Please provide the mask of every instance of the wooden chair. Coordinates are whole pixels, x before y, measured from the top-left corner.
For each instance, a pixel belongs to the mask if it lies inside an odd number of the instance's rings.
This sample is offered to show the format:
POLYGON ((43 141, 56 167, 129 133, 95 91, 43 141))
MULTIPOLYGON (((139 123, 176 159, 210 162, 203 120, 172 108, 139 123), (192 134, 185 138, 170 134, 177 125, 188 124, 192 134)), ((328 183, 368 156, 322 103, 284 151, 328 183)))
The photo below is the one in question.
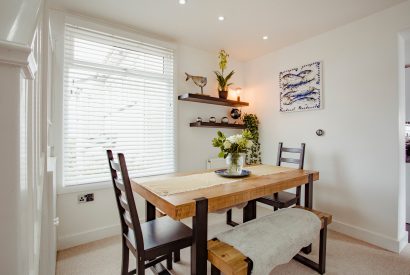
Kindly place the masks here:
MULTIPOLYGON (((267 204, 273 207, 275 211, 282 208, 287 208, 293 205, 300 205, 301 186, 296 188, 296 194, 284 191, 277 193, 275 193, 271 196, 267 196, 257 199, 258 202, 267 204)), ((283 143, 280 141, 278 149, 277 166, 281 166, 283 162, 284 163, 290 163, 297 164, 299 169, 303 169, 304 165, 305 143, 301 143, 301 148, 287 148, 283 147, 283 143), (286 158, 282 157, 282 152, 294 153, 299 154, 298 158, 286 158)), ((238 223, 232 220, 232 210, 228 210, 226 217, 226 224, 237 227, 238 223)))
POLYGON ((149 267, 156 268, 156 273, 163 274, 170 274, 159 262, 166 260, 168 269, 172 269, 172 253, 174 253, 174 262, 179 261, 179 250, 192 245, 192 230, 184 224, 173 220, 167 216, 155 219, 141 224, 138 215, 131 186, 125 159, 123 154, 118 154, 119 163, 115 162, 111 150, 107 150, 108 161, 109 165, 121 222, 122 234, 122 275, 135 274, 145 274, 145 269, 149 267), (136 258, 137 262, 137 268, 129 272, 129 251, 131 251, 136 258), (120 178, 117 173, 122 174, 120 178))
MULTIPOLYGON (((273 196, 266 196, 258 199, 257 201, 263 203, 273 206, 274 210, 277 210, 283 208, 287 208, 293 205, 300 205, 301 190, 301 186, 296 188, 296 194, 284 191, 278 193, 274 193, 273 196)), ((297 164, 299 169, 303 169, 304 165, 305 143, 301 143, 301 148, 287 148, 283 147, 283 143, 280 141, 278 149, 277 166, 281 166, 283 162, 284 163, 290 163, 297 164), (299 155, 298 158, 286 158, 282 157, 282 152, 294 153, 299 155)))

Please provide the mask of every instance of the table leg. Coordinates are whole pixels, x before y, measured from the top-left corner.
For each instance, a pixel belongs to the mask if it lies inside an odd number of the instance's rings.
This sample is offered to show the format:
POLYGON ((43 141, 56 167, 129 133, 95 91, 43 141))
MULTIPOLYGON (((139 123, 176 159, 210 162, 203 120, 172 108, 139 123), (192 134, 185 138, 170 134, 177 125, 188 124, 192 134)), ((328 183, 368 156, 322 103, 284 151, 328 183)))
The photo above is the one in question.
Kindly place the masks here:
POLYGON ((243 222, 245 222, 249 221, 253 219, 256 219, 256 200, 252 200, 247 202, 249 203, 244 207, 243 212, 243 222))
POLYGON ((146 201, 146 221, 150 221, 155 219, 156 217, 156 210, 155 206, 148 201, 146 201))
POLYGON ((193 241, 191 248, 191 274, 199 275, 203 275, 207 274, 207 239, 208 217, 208 202, 207 198, 196 198, 196 206, 195 215, 192 219, 193 241))
POLYGON ((309 174, 308 178, 308 182, 309 183, 305 184, 305 207, 310 208, 312 208, 313 202, 313 174, 309 174))
MULTIPOLYGON (((305 184, 305 207, 312 209, 313 205, 313 174, 309 174, 308 178, 308 182, 309 183, 305 184)), ((312 245, 310 244, 302 249, 302 251, 306 254, 310 254, 312 249, 312 245)))

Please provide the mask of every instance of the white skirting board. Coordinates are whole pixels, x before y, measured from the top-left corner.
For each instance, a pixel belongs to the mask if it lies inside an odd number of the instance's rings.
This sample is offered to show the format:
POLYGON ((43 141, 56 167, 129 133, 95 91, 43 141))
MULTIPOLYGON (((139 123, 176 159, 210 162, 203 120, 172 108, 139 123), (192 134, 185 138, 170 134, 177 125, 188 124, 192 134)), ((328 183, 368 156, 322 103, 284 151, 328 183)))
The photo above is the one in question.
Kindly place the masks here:
POLYGON ((98 228, 94 230, 87 231, 71 235, 59 237, 58 241, 57 250, 61 250, 87 243, 102 239, 113 236, 121 234, 121 228, 120 224, 115 224, 109 226, 98 228))
POLYGON ((352 225, 346 224, 337 220, 333 219, 332 225, 329 225, 329 229, 369 243, 396 253, 400 253, 403 248, 407 245, 408 241, 408 234, 406 231, 400 239, 394 239, 390 237, 374 232, 352 225))

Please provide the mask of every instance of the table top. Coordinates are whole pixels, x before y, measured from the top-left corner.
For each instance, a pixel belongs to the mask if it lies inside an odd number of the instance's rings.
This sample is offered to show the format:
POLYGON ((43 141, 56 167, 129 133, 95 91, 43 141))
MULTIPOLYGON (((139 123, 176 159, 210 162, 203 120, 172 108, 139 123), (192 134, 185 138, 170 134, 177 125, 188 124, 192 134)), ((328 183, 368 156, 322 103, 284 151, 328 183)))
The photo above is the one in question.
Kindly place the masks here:
MULTIPOLYGON (((131 179, 131 185, 134 192, 138 194, 172 218, 176 220, 194 216, 195 214, 195 199, 203 197, 208 198, 208 212, 213 212, 268 195, 281 191, 303 185, 307 183, 309 175, 312 175, 314 181, 319 180, 319 172, 289 168, 284 171, 262 176, 245 178, 228 184, 223 184, 206 188, 169 195, 163 196, 154 193, 139 183, 155 180, 163 180, 168 178, 174 181, 178 177, 195 174, 197 173, 177 173, 165 175, 148 179, 131 179)), ((204 171, 199 171, 198 173, 204 173, 204 171)))

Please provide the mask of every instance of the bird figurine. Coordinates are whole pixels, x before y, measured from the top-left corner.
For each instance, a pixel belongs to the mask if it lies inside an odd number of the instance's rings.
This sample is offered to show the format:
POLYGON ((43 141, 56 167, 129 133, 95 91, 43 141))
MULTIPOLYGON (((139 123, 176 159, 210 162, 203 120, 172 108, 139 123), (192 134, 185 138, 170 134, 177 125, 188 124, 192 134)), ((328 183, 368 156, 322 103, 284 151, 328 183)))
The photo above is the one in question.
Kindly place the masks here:
POLYGON ((192 79, 193 83, 201 88, 201 94, 203 94, 203 87, 205 87, 207 83, 207 78, 202 76, 194 76, 187 73, 185 73, 186 75, 186 81, 187 81, 190 79, 192 79))

